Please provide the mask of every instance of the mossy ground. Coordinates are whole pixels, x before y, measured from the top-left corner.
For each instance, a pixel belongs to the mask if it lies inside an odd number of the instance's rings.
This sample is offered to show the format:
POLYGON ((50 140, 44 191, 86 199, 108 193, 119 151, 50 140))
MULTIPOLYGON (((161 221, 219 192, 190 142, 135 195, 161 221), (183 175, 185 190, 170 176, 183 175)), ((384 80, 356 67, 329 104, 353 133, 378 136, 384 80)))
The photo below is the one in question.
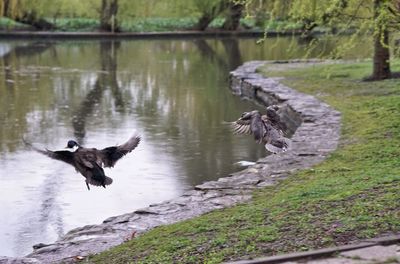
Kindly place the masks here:
POLYGON ((6 30, 4 31, 11 30, 31 30, 31 27, 27 25, 20 23, 5 17, 0 17, 0 30, 6 30))
MULTIPOLYGON (((342 135, 339 148, 324 162, 314 167, 292 175, 275 186, 256 191, 251 202, 226 209, 213 212, 191 220, 157 228, 124 244, 98 255, 89 257, 88 262, 101 263, 218 263, 229 260, 279 254, 286 252, 299 251, 349 243, 356 240, 400 231, 400 190, 400 89, 399 80, 389 80, 378 82, 361 82, 360 80, 371 72, 371 62, 366 63, 329 65, 279 72, 263 69, 267 75, 285 76, 287 85, 303 92, 314 95, 331 105, 343 114, 342 135)), ((400 63, 395 63, 392 68, 400 71, 400 63)))

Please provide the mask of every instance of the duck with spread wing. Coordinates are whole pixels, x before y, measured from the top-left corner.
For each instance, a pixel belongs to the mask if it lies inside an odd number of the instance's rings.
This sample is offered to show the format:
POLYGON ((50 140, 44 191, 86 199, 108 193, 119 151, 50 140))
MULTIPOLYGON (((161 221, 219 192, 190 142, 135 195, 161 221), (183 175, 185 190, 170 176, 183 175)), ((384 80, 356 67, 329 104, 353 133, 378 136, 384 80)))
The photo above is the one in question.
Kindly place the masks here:
POLYGON ((96 186, 106 187, 106 185, 110 185, 113 181, 110 177, 106 176, 102 167, 114 167, 114 166, 118 160, 136 148, 140 141, 140 136, 134 134, 128 141, 121 145, 113 146, 102 149, 90 148, 85 148, 81 146, 74 140, 69 140, 65 149, 61 150, 53 151, 46 149, 45 150, 39 149, 26 142, 25 143, 34 149, 34 150, 51 158, 65 162, 71 165, 86 178, 86 184, 89 191, 90 189, 89 184, 96 186))
POLYGON ((244 112, 238 120, 232 123, 233 130, 235 134, 252 134, 255 140, 260 144, 264 144, 266 149, 274 154, 284 152, 288 149, 290 144, 290 140, 284 137, 284 124, 280 121, 280 117, 277 111, 280 107, 273 105, 268 107, 265 115, 262 115, 259 111, 255 110, 250 112, 244 112))

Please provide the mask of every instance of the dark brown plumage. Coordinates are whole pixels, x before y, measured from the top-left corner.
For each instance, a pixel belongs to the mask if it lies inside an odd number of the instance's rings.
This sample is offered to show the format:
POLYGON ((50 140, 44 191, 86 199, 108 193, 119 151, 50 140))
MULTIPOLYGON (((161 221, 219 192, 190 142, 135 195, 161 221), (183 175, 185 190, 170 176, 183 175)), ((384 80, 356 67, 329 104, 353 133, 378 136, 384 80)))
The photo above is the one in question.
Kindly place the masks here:
POLYGON ((283 125, 277 112, 278 107, 274 105, 268 107, 266 115, 262 115, 259 111, 244 112, 238 120, 232 123, 232 126, 235 134, 252 134, 257 142, 264 145, 267 150, 273 153, 285 152, 289 147, 290 140, 284 137, 283 129, 283 125))
POLYGON ((95 148, 85 148, 81 146, 76 142, 72 140, 68 141, 67 148, 64 150, 53 151, 46 149, 45 150, 39 149, 26 142, 25 143, 32 147, 34 150, 51 158, 65 162, 71 165, 86 178, 86 184, 89 191, 90 189, 89 184, 97 186, 101 186, 105 187, 113 182, 111 178, 106 176, 102 167, 113 167, 118 160, 136 148, 140 141, 140 137, 134 134, 128 141, 121 145, 108 147, 100 150, 95 148))

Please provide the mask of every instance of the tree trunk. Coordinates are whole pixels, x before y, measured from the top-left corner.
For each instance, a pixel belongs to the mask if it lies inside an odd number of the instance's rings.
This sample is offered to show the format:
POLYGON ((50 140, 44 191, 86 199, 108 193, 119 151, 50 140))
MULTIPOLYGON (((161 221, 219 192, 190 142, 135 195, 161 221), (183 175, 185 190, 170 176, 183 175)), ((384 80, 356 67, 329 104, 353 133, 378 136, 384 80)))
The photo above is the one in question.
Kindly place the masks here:
MULTIPOLYGON (((374 36, 374 47, 373 68, 373 72, 370 78, 372 80, 381 80, 386 79, 391 77, 390 63, 389 38, 389 33, 387 29, 381 24, 376 25, 378 29, 374 36)), ((382 0, 374 0, 374 16, 377 20, 381 8, 382 0)))
POLYGON ((244 5, 240 3, 229 2, 229 5, 228 14, 222 28, 226 30, 237 30, 240 24, 240 18, 241 18, 244 7, 244 5))
POLYGON ((214 18, 215 17, 211 15, 207 13, 208 14, 203 14, 200 18, 195 27, 195 29, 204 31, 212 21, 214 18))
POLYGON ((221 12, 227 8, 229 4, 229 0, 221 0, 219 3, 210 8, 211 9, 203 13, 194 29, 201 30, 205 30, 208 26, 221 12))
POLYGON ((7 17, 9 16, 9 0, 3 0, 3 11, 2 16, 7 17))
POLYGON ((117 20, 118 4, 118 0, 102 0, 102 3, 100 17, 100 29, 104 31, 115 32, 119 31, 119 28, 117 20))
POLYGON ((390 54, 388 44, 389 46, 389 32, 386 30, 382 30, 381 34, 377 34, 374 38, 374 48, 373 67, 373 71, 371 79, 375 80, 379 80, 386 79, 391 77, 390 62, 390 54))

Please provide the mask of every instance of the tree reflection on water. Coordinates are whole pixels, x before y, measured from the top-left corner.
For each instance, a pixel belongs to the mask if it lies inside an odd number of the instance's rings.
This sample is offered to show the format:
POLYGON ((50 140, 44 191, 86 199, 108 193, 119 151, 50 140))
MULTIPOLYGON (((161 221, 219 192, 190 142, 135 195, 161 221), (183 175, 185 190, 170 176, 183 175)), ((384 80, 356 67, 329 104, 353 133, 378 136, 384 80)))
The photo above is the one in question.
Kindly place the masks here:
POLYGON ((86 119, 92 115, 95 106, 100 104, 105 90, 109 88, 111 90, 111 94, 115 101, 116 111, 124 112, 124 100, 121 93, 117 78, 117 51, 120 45, 120 42, 114 41, 102 41, 100 44, 100 51, 101 71, 97 73, 97 78, 94 84, 93 89, 88 92, 81 104, 73 116, 72 123, 75 137, 80 144, 84 144, 84 138, 86 134, 85 123, 86 123, 86 119))

